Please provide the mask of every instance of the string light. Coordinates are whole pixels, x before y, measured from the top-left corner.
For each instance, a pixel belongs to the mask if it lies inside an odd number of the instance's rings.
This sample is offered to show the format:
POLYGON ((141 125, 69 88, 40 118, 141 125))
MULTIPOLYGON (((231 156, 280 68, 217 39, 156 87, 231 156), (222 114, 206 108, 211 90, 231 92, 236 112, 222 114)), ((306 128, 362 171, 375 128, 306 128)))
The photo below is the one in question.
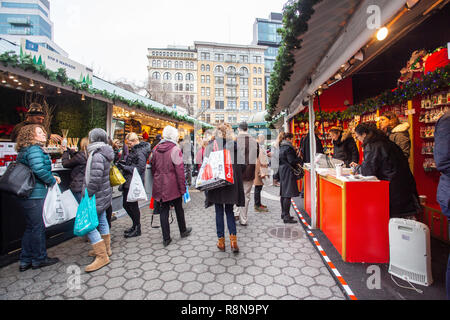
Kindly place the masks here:
POLYGON ((387 28, 385 27, 384 27, 380 29, 377 34, 377 38, 379 41, 383 41, 387 36, 389 32, 387 28))
POLYGON ((61 94, 61 89, 59 88, 57 88, 57 94, 61 94))

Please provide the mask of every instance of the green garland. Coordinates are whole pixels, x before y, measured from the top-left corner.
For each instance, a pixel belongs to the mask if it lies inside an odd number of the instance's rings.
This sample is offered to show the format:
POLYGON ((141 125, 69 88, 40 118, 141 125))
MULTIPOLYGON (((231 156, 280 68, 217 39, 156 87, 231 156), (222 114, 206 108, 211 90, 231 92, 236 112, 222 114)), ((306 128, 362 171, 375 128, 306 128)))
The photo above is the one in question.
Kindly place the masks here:
POLYGON ((302 40, 297 39, 308 30, 308 22, 314 13, 313 6, 323 0, 300 0, 286 5, 283 10, 283 28, 277 30, 282 37, 281 44, 271 77, 268 90, 269 98, 267 108, 268 114, 265 121, 272 122, 283 86, 289 81, 292 74, 295 63, 295 59, 293 51, 301 48, 302 40))
MULTIPOLYGON (((15 68, 19 68, 28 72, 37 73, 52 82, 58 82, 65 86, 69 86, 76 91, 83 91, 92 95, 99 95, 114 102, 114 103, 118 101, 130 107, 135 107, 150 112, 169 117, 176 120, 194 124, 196 121, 186 116, 177 114, 177 111, 171 111, 146 104, 139 100, 130 100, 114 93, 111 93, 105 90, 91 89, 88 84, 76 81, 76 80, 68 78, 65 69, 61 68, 56 72, 52 71, 41 65, 36 65, 33 61, 31 55, 28 55, 21 57, 13 52, 15 51, 9 51, 0 55, 0 61, 5 67, 9 66, 15 68)), ((209 129, 214 127, 211 125, 202 124, 202 128, 209 129)))
MULTIPOLYGON (((422 79, 415 79, 406 83, 395 90, 387 90, 375 97, 364 100, 362 103, 351 106, 344 111, 330 112, 315 112, 316 120, 333 121, 337 120, 342 121, 352 120, 355 116, 359 116, 375 112, 383 107, 396 105, 405 103, 415 97, 430 95, 441 90, 449 89, 450 85, 450 63, 447 66, 437 69, 433 72, 424 75, 422 79)), ((309 115, 306 111, 296 116, 296 120, 300 122, 304 122, 309 120, 309 115)), ((267 126, 272 126, 279 120, 279 116, 276 120, 270 121, 267 126)))

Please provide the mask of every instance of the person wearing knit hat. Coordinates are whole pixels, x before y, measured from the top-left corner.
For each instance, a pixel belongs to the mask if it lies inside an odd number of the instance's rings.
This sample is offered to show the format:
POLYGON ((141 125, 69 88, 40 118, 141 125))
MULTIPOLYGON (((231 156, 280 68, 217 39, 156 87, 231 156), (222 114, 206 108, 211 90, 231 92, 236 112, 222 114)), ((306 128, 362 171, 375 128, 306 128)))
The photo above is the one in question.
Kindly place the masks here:
MULTIPOLYGON (((21 129, 26 126, 32 124, 36 124, 43 125, 45 118, 45 113, 41 104, 35 103, 31 103, 28 110, 25 121, 22 122, 15 126, 11 134, 11 139, 14 143, 18 136, 21 129)), ((48 134, 48 139, 56 142, 60 142, 64 139, 60 136, 55 134, 48 134)))

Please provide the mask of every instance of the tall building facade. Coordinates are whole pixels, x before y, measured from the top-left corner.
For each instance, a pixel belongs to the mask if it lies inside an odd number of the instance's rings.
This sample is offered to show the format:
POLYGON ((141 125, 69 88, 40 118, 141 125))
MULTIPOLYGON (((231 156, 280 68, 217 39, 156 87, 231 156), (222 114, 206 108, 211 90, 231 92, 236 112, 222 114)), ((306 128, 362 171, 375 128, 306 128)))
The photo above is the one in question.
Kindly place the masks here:
POLYGON ((277 29, 281 28, 283 27, 282 20, 283 15, 280 13, 271 13, 268 19, 257 18, 254 23, 253 32, 253 44, 267 46, 264 58, 265 62, 265 77, 266 99, 266 103, 268 99, 267 93, 268 91, 268 86, 270 81, 270 77, 275 63, 278 52, 279 47, 282 40, 281 35, 277 34, 277 29))
POLYGON ((50 2, 47 0, 9 0, 5 1, 0 1, 0 36, 5 39, 15 43, 20 44, 21 38, 25 38, 55 52, 67 57, 69 55, 53 41, 54 37, 53 30, 53 23, 50 19, 50 2))
POLYGON ((264 61, 264 53, 267 48, 255 45, 238 45, 203 42, 195 42, 198 58, 198 94, 197 113, 202 121, 214 124, 226 122, 232 124, 236 124, 243 121, 248 121, 252 113, 265 110, 265 95, 264 76, 265 72, 264 61))
POLYGON ((190 115, 195 115, 198 91, 197 86, 197 53, 194 47, 168 46, 168 48, 148 48, 148 58, 149 62, 148 69, 148 81, 153 100, 155 100, 165 105, 173 105, 187 109, 190 115))

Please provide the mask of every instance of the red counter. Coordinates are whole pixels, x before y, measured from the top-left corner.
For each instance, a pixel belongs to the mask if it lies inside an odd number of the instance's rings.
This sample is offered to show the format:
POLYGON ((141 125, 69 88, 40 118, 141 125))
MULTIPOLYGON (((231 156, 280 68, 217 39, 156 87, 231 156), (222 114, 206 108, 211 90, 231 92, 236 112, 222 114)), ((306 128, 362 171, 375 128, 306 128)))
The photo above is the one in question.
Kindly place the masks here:
MULTIPOLYGON (((385 181, 371 182, 344 182, 332 176, 325 176, 318 175, 318 196, 318 225, 339 253, 345 262, 358 263, 389 263, 389 183, 385 181)), ((310 191, 309 171, 305 169, 305 209, 310 215, 310 199, 307 199, 310 191)))

